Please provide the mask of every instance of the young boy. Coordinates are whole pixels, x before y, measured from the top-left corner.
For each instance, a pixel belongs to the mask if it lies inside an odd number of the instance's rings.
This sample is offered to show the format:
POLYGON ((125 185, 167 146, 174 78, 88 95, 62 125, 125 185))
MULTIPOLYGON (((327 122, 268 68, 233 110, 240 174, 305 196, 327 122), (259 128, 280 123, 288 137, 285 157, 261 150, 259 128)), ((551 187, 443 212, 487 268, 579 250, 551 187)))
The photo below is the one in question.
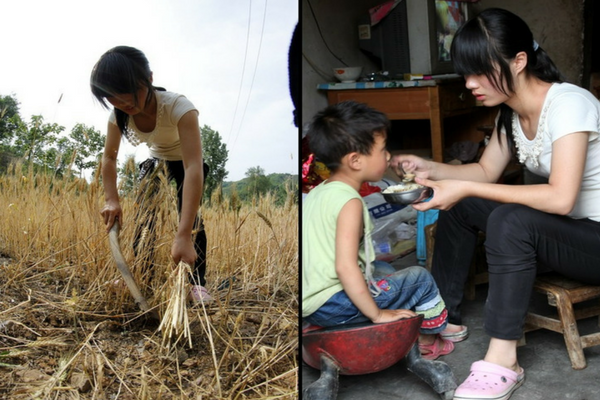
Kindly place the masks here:
POLYGON ((389 264, 374 260, 374 250, 370 236, 373 226, 364 202, 358 192, 362 183, 380 181, 389 165, 390 153, 385 149, 389 122, 384 114, 359 103, 349 101, 327 107, 315 116, 307 133, 310 149, 321 162, 325 163, 331 172, 330 178, 313 189, 304 200, 302 214, 302 317, 306 322, 320 326, 331 326, 369 321, 383 323, 422 314, 424 318, 420 331, 419 346, 423 358, 432 360, 452 352, 454 344, 438 335, 447 327, 447 311, 432 276, 424 268, 416 266, 397 271, 389 264))

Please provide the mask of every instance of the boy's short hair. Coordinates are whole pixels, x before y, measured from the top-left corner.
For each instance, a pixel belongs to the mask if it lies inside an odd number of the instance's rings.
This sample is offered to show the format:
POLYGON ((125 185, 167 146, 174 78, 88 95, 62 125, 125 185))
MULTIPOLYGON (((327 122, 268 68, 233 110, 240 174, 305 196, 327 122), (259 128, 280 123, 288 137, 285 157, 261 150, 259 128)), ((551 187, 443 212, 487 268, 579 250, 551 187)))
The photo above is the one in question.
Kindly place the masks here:
POLYGON ((386 137, 390 127, 390 123, 387 117, 381 112, 369 107, 365 104, 352 101, 345 101, 328 107, 316 114, 308 128, 307 134, 310 150, 314 153, 318 160, 325 164, 332 172, 339 168, 343 156, 356 151, 360 154, 369 154, 375 142, 375 136, 382 135, 386 137))

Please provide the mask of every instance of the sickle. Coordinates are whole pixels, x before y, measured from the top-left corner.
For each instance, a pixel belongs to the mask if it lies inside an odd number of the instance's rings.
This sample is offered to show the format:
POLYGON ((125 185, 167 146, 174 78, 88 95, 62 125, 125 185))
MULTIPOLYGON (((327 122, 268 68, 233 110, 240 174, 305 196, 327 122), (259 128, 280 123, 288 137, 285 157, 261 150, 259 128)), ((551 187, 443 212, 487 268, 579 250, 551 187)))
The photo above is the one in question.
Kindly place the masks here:
POLYGON ((120 249, 119 238, 120 225, 118 220, 115 221, 109 232, 109 241, 114 260, 127 286, 135 301, 143 312, 148 313, 153 319, 160 320, 158 313, 156 310, 151 309, 136 283, 124 258, 120 249))

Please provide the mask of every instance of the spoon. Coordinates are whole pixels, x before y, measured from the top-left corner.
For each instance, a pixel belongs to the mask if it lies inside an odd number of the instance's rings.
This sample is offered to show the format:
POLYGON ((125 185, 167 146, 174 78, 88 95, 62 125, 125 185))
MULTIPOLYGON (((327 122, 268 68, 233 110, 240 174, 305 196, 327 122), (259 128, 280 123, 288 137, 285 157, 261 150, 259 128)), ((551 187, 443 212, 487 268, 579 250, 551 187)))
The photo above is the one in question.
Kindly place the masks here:
POLYGON ((401 164, 399 164, 400 169, 402 170, 403 174, 402 182, 406 183, 413 182, 414 182, 415 174, 411 173, 406 173, 401 164))
POLYGON ((408 183, 410 182, 414 182, 415 174, 407 173, 407 175, 406 173, 402 179, 402 182, 408 183))

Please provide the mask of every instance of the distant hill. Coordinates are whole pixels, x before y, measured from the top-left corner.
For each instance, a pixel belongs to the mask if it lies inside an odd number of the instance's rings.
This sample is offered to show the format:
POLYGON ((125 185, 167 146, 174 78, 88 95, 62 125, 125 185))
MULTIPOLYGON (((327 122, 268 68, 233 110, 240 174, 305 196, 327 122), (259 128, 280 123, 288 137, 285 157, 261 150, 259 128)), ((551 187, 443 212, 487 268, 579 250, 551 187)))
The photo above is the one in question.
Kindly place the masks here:
MULTIPOLYGON (((285 185, 287 181, 294 184, 296 189, 299 184, 299 176, 294 174, 273 173, 266 176, 271 184, 272 190, 285 190, 285 185)), ((243 192, 249 182, 249 178, 243 178, 242 180, 229 182, 227 181, 223 183, 223 193, 227 195, 230 194, 232 186, 235 185, 237 192, 243 192)))

